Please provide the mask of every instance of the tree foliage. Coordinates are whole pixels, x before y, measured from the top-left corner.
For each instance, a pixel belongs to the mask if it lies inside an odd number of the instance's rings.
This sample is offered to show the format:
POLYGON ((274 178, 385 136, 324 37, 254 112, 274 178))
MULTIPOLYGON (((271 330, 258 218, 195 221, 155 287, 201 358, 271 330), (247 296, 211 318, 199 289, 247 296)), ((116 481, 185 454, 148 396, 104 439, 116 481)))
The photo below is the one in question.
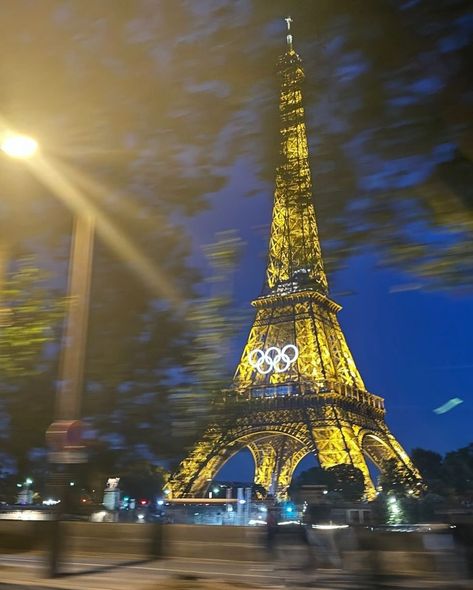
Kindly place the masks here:
MULTIPOLYGON (((113 292, 107 277, 98 277, 110 286, 110 296, 92 312, 96 319, 92 326, 87 373, 89 377, 85 411, 95 436, 94 448, 96 453, 110 446, 115 450, 116 456, 110 456, 118 467, 119 461, 140 457, 148 461, 178 460, 185 447, 193 442, 196 436, 211 418, 211 404, 230 379, 229 369, 224 360, 239 314, 230 314, 233 304, 231 279, 242 243, 234 234, 217 236, 217 242, 206 247, 206 255, 211 268, 206 292, 198 298, 191 284, 189 294, 192 298, 177 314, 162 301, 149 299, 146 294, 125 280, 119 292, 113 292), (119 323, 114 321, 125 300, 130 302, 119 323), (106 341, 110 343, 104 352, 99 351, 106 341), (110 334, 104 334, 104 327, 110 334)), ((184 266, 178 271, 177 264, 185 264, 173 258, 170 276, 179 271, 181 280, 184 276, 184 266)), ((176 232, 170 231, 171 248, 176 252, 176 232)), ((161 234, 159 238, 163 249, 166 235, 161 234)), ((117 272, 111 266, 109 272, 117 272)))
MULTIPOLYGON (((468 48, 473 28, 467 0, 420 0, 413 2, 362 0, 319 1, 315 15, 312 0, 232 3, 214 0, 202 5, 184 2, 123 2, 82 0, 66 3, 50 0, 32 5, 28 0, 18 0, 2 16, 1 33, 4 52, 10 57, 3 71, 2 113, 11 125, 25 128, 48 144, 48 152, 72 158, 86 176, 104 189, 98 201, 113 208, 119 200, 113 193, 118 191, 130 207, 149 200, 161 211, 195 212, 230 177, 233 164, 245 157, 270 192, 276 159, 278 118, 274 64, 284 45, 284 24, 281 15, 291 12, 296 46, 304 58, 307 77, 305 100, 308 116, 318 210, 322 237, 331 265, 340 264, 349 254, 374 246, 387 264, 395 264, 444 287, 471 283, 472 182, 472 129, 469 113, 470 96, 468 48)), ((244 187, 250 192, 261 187, 244 187)))
POLYGON ((420 471, 426 485, 428 492, 445 498, 471 501, 470 500, 473 496, 473 442, 467 446, 447 453, 444 456, 425 449, 414 449, 412 453, 412 459, 420 471))
POLYGON ((39 373, 43 369, 42 360, 46 344, 52 342, 57 339, 58 331, 64 312, 64 302, 50 287, 47 281, 49 275, 36 266, 32 258, 25 258, 20 260, 15 271, 6 279, 0 292, 0 367, 1 381, 4 386, 13 378, 23 378, 39 373))
POLYGON ((301 473, 291 485, 291 489, 297 489, 305 485, 325 485, 328 492, 333 492, 340 495, 340 498, 350 501, 360 500, 364 494, 364 480, 362 472, 357 468, 349 464, 339 464, 326 469, 318 467, 313 467, 301 473))
POLYGON ((384 493, 390 493, 401 496, 412 494, 418 491, 419 485, 418 481, 406 467, 398 462, 395 458, 384 460, 382 467, 379 482, 384 493))

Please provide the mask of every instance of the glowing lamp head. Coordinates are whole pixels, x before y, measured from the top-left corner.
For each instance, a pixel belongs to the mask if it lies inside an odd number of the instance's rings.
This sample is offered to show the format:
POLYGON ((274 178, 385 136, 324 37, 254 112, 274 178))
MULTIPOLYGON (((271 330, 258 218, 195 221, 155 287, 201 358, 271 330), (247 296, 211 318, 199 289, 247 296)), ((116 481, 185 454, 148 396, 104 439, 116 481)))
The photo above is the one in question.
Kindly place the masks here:
POLYGON ((26 159, 31 157, 38 151, 38 144, 36 140, 31 137, 24 135, 9 135, 1 143, 0 148, 4 153, 13 158, 26 159))

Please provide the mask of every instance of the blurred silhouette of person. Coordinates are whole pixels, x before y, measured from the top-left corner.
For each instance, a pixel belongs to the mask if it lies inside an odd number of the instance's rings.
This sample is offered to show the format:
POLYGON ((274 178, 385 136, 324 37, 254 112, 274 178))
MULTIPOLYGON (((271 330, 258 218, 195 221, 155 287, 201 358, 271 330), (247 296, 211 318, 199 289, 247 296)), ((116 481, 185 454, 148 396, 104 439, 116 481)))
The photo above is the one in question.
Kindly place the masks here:
POLYGON ((469 579, 473 579, 473 523, 457 522, 452 529, 453 537, 458 548, 462 551, 466 569, 466 574, 469 579))
POLYGON ((275 553, 276 539, 277 532, 278 530, 279 512, 278 506, 272 497, 268 496, 268 500, 266 520, 266 547, 271 556, 274 557, 275 553))

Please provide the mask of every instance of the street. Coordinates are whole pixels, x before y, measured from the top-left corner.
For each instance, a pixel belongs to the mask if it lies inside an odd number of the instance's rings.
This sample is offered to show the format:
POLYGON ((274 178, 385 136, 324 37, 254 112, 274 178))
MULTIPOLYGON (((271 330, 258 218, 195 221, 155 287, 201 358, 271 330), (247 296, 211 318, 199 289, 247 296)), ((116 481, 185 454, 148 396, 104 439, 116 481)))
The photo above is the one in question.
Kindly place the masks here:
POLYGON ((38 553, 4 555, 0 559, 0 589, 15 588, 58 588, 72 590, 118 590, 122 588, 185 590, 231 590, 236 587, 249 589, 264 588, 268 590, 284 588, 312 588, 316 590, 342 590, 375 588, 416 590, 427 589, 450 590, 473 590, 473 582, 450 582, 412 578, 383 580, 376 585, 371 581, 355 577, 339 570, 320 570, 306 575, 298 571, 288 571, 281 568, 277 564, 237 563, 229 561, 206 559, 168 559, 156 561, 126 561, 125 555, 121 560, 108 557, 75 557, 64 562, 64 576, 48 581, 44 576, 46 555, 38 553))

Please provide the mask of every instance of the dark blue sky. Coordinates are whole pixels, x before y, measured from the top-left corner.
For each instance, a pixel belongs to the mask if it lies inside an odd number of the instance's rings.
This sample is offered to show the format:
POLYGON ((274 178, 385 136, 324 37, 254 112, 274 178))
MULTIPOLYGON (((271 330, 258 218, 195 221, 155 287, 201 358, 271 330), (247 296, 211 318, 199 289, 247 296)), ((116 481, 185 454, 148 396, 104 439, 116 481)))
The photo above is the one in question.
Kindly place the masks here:
MULTIPOLYGON (((473 372, 473 293, 430 290, 415 277, 393 268, 381 267, 375 252, 367 252, 347 260, 346 267, 329 277, 332 296, 343 306, 339 319, 368 390, 383 397, 386 401, 388 426, 408 451, 415 447, 429 448, 443 453, 471 443, 473 372), (464 402, 446 414, 438 415, 432 411, 453 397, 460 397, 464 402)), ((193 220, 191 229, 197 246, 213 241, 216 232, 237 227, 246 243, 244 256, 235 280, 237 301, 243 306, 259 294, 264 278, 268 228, 262 231, 261 226, 268 226, 271 218, 272 196, 270 186, 262 186, 256 179, 248 162, 242 160, 235 169, 229 185, 214 197, 211 209, 193 220), (254 197, 244 197, 252 185, 262 189, 254 197)), ((250 327, 249 321, 233 345, 232 362, 236 364, 250 327)), ((315 188, 315 201, 317 206, 317 188, 315 188)))

